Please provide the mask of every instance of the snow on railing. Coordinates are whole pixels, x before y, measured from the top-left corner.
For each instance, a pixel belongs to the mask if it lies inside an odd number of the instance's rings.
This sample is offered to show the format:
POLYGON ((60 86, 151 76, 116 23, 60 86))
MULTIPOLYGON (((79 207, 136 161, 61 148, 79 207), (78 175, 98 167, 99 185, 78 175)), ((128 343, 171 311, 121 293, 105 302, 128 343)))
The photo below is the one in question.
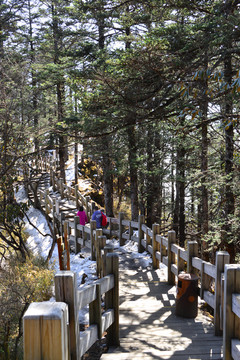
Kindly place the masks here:
MULTIPOLYGON (((196 273, 199 277, 199 295, 205 302, 213 308, 214 312, 215 335, 224 335, 224 359, 240 359, 240 345, 238 329, 240 325, 240 266, 228 265, 229 261, 229 254, 226 252, 216 252, 216 258, 215 265, 208 262, 204 261, 198 257, 198 244, 194 241, 189 241, 186 249, 182 248, 176 244, 176 236, 174 231, 169 231, 167 238, 160 234, 160 226, 154 223, 151 229, 144 224, 144 217, 140 214, 137 221, 132 221, 124 218, 124 213, 119 213, 119 218, 112 218, 108 217, 109 229, 96 229, 96 221, 90 221, 90 225, 83 226, 79 224, 79 218, 75 216, 73 221, 65 219, 64 215, 61 211, 59 200, 50 199, 49 191, 44 194, 40 194, 40 200, 46 212, 58 226, 61 235, 64 236, 64 229, 69 242, 73 245, 75 253, 80 252, 85 242, 90 240, 91 253, 92 259, 97 261, 97 272, 99 277, 104 276, 107 253, 113 250, 106 247, 106 236, 118 236, 120 245, 123 246, 126 240, 137 241, 139 252, 147 251, 151 254, 153 262, 153 268, 158 269, 161 262, 167 266, 168 279, 168 283, 174 285, 177 277, 181 272, 185 270, 189 273, 196 273)), ((64 184, 62 180, 58 180, 52 170, 50 180, 54 191, 58 191, 61 195, 61 199, 66 198, 74 203, 76 208, 81 204, 90 219, 91 217, 94 205, 90 198, 83 197, 79 191, 77 186, 74 188, 64 184)), ((48 168, 46 162, 42 162, 47 170, 48 168)))
POLYGON ((59 271, 55 276, 55 290, 56 302, 31 303, 23 318, 24 342, 24 360, 42 359, 51 360, 49 359, 68 360, 72 359, 79 360, 84 354, 97 340, 102 338, 104 332, 108 331, 107 341, 109 346, 119 346, 119 295, 118 254, 108 254, 106 258, 106 276, 96 281, 89 285, 84 285, 77 289, 76 282, 76 274, 70 271, 59 271), (79 332, 79 310, 89 305, 89 327, 83 332, 79 332), (102 307, 102 301, 101 297, 105 294, 104 310, 102 307))

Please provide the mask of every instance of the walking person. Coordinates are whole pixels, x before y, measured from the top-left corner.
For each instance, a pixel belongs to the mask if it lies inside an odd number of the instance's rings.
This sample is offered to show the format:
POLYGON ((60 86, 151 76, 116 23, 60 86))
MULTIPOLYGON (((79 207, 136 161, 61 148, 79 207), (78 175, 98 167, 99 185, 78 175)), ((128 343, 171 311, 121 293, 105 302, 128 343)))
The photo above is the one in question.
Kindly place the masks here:
POLYGON ((83 208, 83 206, 80 206, 79 209, 78 213, 77 211, 77 216, 79 216, 79 221, 80 225, 86 226, 85 225, 88 221, 87 215, 86 214, 83 208))
POLYGON ((92 220, 95 220, 96 222, 96 228, 102 228, 102 213, 96 205, 95 207, 95 211, 94 211, 92 216, 92 220))

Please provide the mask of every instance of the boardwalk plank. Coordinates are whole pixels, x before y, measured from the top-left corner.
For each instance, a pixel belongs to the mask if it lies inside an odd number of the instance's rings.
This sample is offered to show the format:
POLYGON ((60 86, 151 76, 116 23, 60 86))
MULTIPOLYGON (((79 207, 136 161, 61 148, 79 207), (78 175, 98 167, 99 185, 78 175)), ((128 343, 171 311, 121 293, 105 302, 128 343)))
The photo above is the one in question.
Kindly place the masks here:
POLYGON ((120 347, 115 349, 111 348, 108 353, 102 355, 101 360, 107 360, 111 359, 118 360, 158 359, 185 360, 218 360, 222 359, 222 338, 214 336, 214 329, 212 321, 199 310, 198 315, 195 319, 182 318, 175 315, 175 306, 176 286, 167 286, 166 279, 166 272, 163 270, 147 270, 139 271, 126 269, 122 269, 124 265, 123 263, 120 273, 120 347))
MULTIPOLYGON (((135 360, 142 359, 147 360, 154 359, 163 360, 167 359, 176 360, 222 360, 222 338, 214 336, 214 330, 212 322, 199 310, 197 318, 193 319, 180 318, 175 315, 175 304, 176 286, 167 286, 166 279, 166 272, 162 269, 154 270, 144 269, 137 263, 137 259, 133 260, 130 254, 125 253, 120 255, 120 268, 119 272, 120 280, 120 342, 121 346, 117 348, 111 348, 107 354, 103 354, 101 360, 135 360)), ((73 218, 76 211, 75 205, 65 199, 60 199, 59 195, 53 193, 53 196, 59 199, 60 211, 65 213, 66 218, 73 218)), ((49 180, 46 176, 41 183, 41 188, 45 188, 49 180)))

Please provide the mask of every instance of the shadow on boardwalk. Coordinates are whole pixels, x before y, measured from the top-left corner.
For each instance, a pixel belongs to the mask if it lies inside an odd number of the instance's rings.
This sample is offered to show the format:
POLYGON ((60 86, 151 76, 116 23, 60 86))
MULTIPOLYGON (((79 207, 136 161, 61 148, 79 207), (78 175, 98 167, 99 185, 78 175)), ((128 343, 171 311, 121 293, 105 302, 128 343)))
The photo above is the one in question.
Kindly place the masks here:
POLYGON ((210 320, 199 309, 197 318, 193 319, 182 318, 175 315, 175 302, 176 286, 167 286, 166 279, 166 269, 160 269, 155 271, 148 269, 141 269, 141 265, 128 258, 126 254, 120 254, 120 342, 121 346, 115 349, 109 349, 108 353, 102 355, 101 359, 105 360, 110 359, 119 360, 151 359, 194 360, 218 360, 222 359, 222 337, 214 337, 214 327, 210 320))

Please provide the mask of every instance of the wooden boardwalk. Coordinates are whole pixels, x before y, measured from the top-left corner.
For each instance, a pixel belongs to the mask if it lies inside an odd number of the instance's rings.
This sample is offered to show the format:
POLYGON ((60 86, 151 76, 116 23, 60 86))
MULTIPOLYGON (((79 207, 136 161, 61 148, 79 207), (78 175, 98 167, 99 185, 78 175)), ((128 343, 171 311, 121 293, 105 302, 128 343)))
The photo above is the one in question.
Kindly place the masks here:
POLYGON ((167 286, 166 279, 166 273, 164 269, 154 271, 150 270, 125 269, 127 262, 121 260, 120 267, 120 347, 116 348, 110 348, 108 353, 102 355, 101 360, 129 360, 142 359, 147 360, 151 359, 192 360, 218 360, 222 359, 222 337, 218 337, 214 336, 214 328, 209 318, 199 310, 197 318, 193 319, 182 318, 175 316, 175 302, 176 286, 167 286))
MULTIPOLYGON (((133 360, 142 359, 147 360, 151 359, 192 360, 222 360, 222 337, 218 337, 214 336, 214 328, 212 323, 209 318, 202 313, 199 308, 197 319, 191 319, 183 318, 175 316, 175 304, 176 286, 171 286, 167 285, 166 270, 162 269, 155 270, 143 269, 132 259, 126 254, 120 253, 120 268, 119 272, 120 278, 120 347, 116 348, 110 348, 108 353, 102 355, 100 360, 133 360)), ((77 210, 67 199, 60 199, 59 193, 51 194, 60 200, 61 211, 64 211, 66 218, 73 218, 77 210)), ((44 174, 40 179, 40 189, 49 188, 49 180, 48 176, 44 174)))

